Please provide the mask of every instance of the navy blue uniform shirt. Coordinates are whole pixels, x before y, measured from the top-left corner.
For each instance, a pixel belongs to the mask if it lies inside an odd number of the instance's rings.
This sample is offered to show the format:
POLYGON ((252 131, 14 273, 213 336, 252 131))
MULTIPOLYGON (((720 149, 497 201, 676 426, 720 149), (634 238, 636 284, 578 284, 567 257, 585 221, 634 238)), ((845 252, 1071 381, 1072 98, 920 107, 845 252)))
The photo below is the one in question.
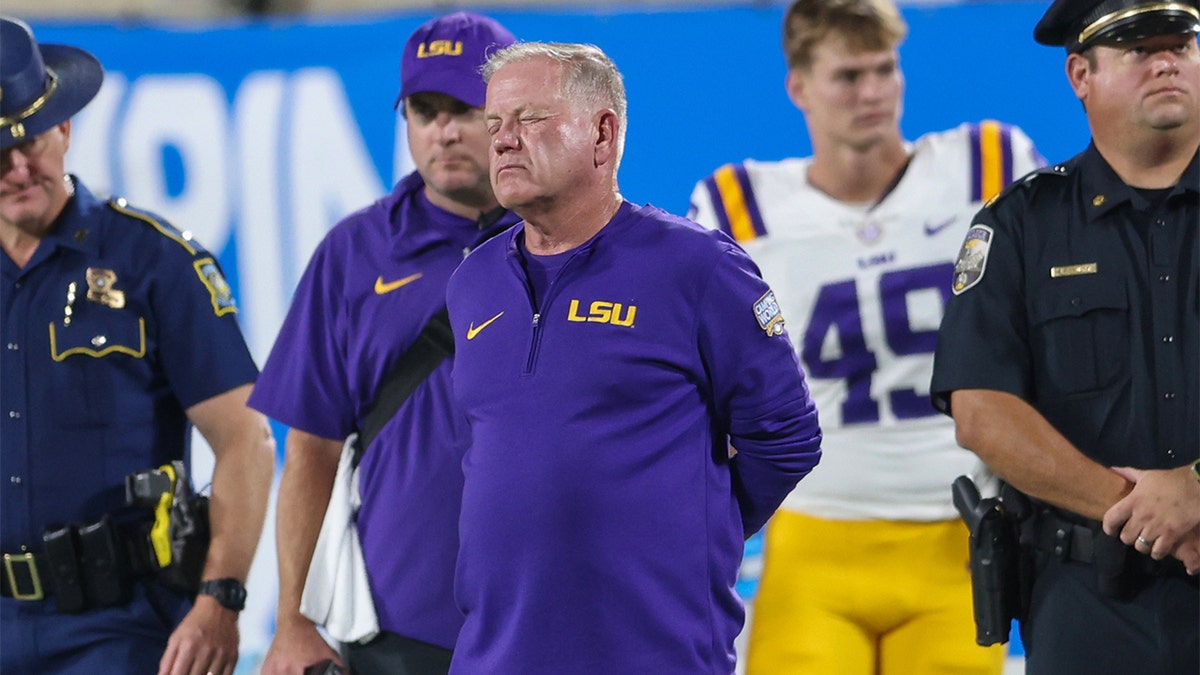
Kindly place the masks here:
POLYGON ((934 404, 948 413, 950 392, 959 389, 989 389, 1011 393, 1027 401, 1083 453, 1103 465, 1156 469, 1178 467, 1196 458, 1200 443, 1196 409, 1200 409, 1200 251, 1197 230, 1200 225, 1200 171, 1195 157, 1178 184, 1165 195, 1143 194, 1124 184, 1093 146, 1068 162, 1032 173, 976 216, 956 265, 954 292, 941 326, 932 385, 934 404))
POLYGON ((0 255, 0 537, 0 552, 19 552, 21 545, 40 552, 42 527, 50 523, 81 523, 124 506, 124 476, 185 457, 189 436, 186 408, 255 380, 257 371, 238 328, 234 303, 214 257, 189 237, 153 216, 127 209, 123 200, 101 202, 76 180, 75 194, 25 267, 19 269, 7 255, 0 255))

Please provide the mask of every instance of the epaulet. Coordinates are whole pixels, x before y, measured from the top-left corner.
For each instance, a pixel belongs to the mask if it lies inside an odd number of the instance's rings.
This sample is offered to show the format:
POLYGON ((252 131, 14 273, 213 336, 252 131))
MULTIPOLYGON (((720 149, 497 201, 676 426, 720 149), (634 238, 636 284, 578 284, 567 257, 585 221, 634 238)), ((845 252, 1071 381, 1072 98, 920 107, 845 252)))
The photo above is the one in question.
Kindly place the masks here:
POLYGON ((191 234, 181 231, 167 223, 165 223, 152 214, 131 207, 123 197, 113 197, 108 200, 107 205, 115 211, 121 214, 148 224, 164 236, 174 241, 183 247, 191 255, 196 255, 197 250, 191 243, 191 234))
POLYGON ((1030 172, 1021 178, 1013 182, 999 193, 990 199, 983 205, 984 209, 992 208, 1009 195, 1017 191, 1026 189, 1038 180, 1047 176, 1064 177, 1071 173, 1072 167, 1066 164, 1058 164, 1044 166, 1030 172))
POLYGON ((766 229, 744 163, 725 165, 716 170, 705 182, 720 229, 740 243, 745 243, 766 234, 766 229))

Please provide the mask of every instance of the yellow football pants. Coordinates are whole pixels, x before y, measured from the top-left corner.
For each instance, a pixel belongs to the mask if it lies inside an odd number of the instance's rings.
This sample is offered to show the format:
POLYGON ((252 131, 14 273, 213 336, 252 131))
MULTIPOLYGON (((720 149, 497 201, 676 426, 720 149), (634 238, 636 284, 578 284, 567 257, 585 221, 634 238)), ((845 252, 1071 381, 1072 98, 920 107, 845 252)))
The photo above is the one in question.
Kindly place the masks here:
POLYGON ((976 644, 968 563, 968 531, 960 520, 927 523, 879 521, 830 521, 779 510, 766 531, 763 574, 756 598, 747 654, 747 675, 925 675, 956 674, 1000 675, 1005 656, 1004 646, 981 647, 976 644))

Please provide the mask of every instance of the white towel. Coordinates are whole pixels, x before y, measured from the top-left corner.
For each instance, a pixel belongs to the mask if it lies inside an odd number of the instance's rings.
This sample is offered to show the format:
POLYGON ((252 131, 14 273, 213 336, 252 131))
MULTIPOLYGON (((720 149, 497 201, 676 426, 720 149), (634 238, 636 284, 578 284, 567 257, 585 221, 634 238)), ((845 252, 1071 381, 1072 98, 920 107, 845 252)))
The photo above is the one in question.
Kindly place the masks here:
POLYGON ((329 635, 340 642, 366 642, 378 635, 379 627, 361 547, 355 524, 355 516, 361 504, 357 469, 352 466, 356 434, 352 434, 344 444, 327 510, 319 534, 301 598, 300 610, 303 615, 325 628, 329 635))

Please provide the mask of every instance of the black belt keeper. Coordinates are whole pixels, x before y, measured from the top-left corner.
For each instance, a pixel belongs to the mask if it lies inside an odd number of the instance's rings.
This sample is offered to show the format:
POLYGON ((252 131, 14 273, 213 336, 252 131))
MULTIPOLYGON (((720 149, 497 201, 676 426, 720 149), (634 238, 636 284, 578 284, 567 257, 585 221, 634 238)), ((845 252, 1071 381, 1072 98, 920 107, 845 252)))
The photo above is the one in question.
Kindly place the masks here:
POLYGON ((86 607, 86 599, 82 571, 80 565, 80 550, 77 529, 72 525, 48 526, 42 533, 45 556, 48 562, 49 581, 54 590, 58 611, 65 613, 81 613, 86 607))
POLYGON ((85 594, 92 607, 109 607, 123 604, 130 601, 132 588, 128 572, 129 566, 124 557, 124 552, 118 541, 116 529, 107 514, 98 520, 79 527, 79 535, 81 547, 85 594))

